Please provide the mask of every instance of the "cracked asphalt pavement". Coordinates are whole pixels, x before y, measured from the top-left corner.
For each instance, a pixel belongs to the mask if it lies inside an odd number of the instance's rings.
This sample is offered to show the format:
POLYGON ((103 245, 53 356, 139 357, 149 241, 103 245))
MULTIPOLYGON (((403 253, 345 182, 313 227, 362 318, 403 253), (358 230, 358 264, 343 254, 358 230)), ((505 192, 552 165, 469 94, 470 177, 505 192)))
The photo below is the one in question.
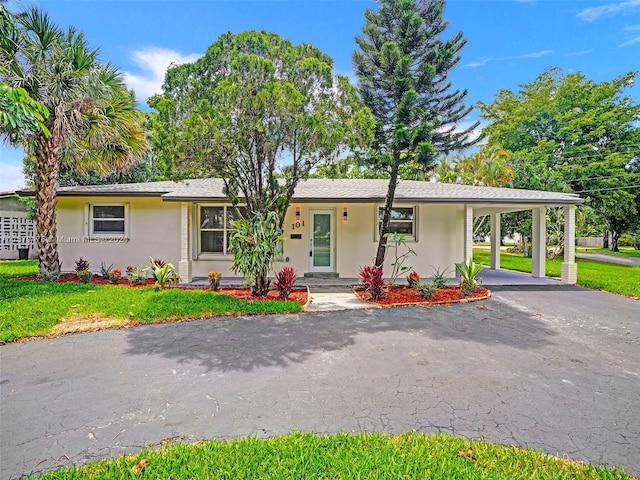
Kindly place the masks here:
POLYGON ((224 318, 100 332, 0 346, 0 476, 5 479, 132 452, 174 436, 187 442, 210 438, 225 439, 249 435, 274 436, 295 430, 328 433, 341 431, 440 432, 541 449, 548 453, 600 465, 619 466, 635 476, 640 475, 640 301, 611 294, 574 287, 495 287, 492 300, 445 307, 356 310, 281 316, 224 318))

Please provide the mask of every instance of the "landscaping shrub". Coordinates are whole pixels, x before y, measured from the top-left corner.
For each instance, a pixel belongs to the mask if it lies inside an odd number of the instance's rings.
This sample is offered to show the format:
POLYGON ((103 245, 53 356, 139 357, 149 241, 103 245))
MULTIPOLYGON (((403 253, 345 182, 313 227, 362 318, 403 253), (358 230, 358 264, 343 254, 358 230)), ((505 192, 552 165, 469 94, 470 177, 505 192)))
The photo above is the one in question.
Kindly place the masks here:
POLYGON ((74 269, 76 273, 83 271, 87 271, 90 270, 90 262, 82 257, 79 257, 75 262, 75 269, 74 269))
POLYGON ((90 283, 93 277, 93 273, 91 271, 84 269, 86 270, 80 270, 76 272, 76 274, 78 278, 82 283, 86 284, 90 283))
POLYGON ((440 271, 438 268, 434 267, 432 269, 433 272, 431 278, 432 283, 438 288, 445 288, 447 281, 447 270, 440 271))
POLYGON ((464 263, 456 264, 456 269, 461 277, 460 286, 463 294, 467 296, 474 292, 478 287, 477 276, 482 269, 482 265, 474 263, 471 258, 468 263, 464 263))
POLYGON ((296 271, 290 266, 283 266, 281 270, 276 273, 276 280, 274 281, 274 285, 278 291, 280 298, 287 299, 294 287, 295 282, 297 277, 296 271))
POLYGON ((117 284, 120 279, 122 275, 122 271, 118 269, 114 269, 109 272, 107 277, 112 284, 117 284))
POLYGON ((147 268, 142 266, 138 267, 130 265, 126 269, 126 273, 130 281, 135 284, 144 284, 147 278, 147 268))
POLYGON ((151 264, 147 267, 147 271, 149 271, 156 280, 155 285, 156 290, 160 290, 170 284, 177 283, 180 281, 180 277, 171 263, 167 263, 160 259, 151 258, 151 264))
POLYGON ((386 286, 386 282, 383 277, 383 272, 382 268, 374 265, 365 265, 360 268, 359 276, 365 286, 367 292, 371 295, 372 299, 376 300, 380 298, 384 295, 384 290, 386 286))
POLYGON ((217 271, 210 271, 207 276, 209 284, 214 290, 218 290, 220 285, 220 282, 222 277, 222 273, 217 271))
POLYGON ((110 275, 114 267, 113 263, 107 266, 105 262, 101 262, 100 273, 103 278, 108 279, 110 278, 110 275))
POLYGON ((415 271, 411 271, 407 277, 407 281, 410 288, 415 288, 418 283, 420 279, 420 275, 416 272, 415 271))
POLYGON ((418 294, 422 297, 427 299, 432 297, 434 293, 439 289, 432 281, 428 283, 418 283, 415 287, 418 294))

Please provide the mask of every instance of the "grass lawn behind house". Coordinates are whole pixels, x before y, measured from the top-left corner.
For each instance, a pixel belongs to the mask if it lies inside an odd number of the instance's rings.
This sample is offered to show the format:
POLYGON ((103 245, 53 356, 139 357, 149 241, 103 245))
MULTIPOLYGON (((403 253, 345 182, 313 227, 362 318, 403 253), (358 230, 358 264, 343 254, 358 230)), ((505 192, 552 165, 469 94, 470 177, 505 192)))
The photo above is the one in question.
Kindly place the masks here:
POLYGON ((178 444, 156 450, 146 450, 139 454, 49 473, 38 478, 43 480, 62 479, 155 479, 159 478, 236 479, 432 479, 464 479, 503 480, 536 478, 560 480, 605 479, 630 479, 628 475, 616 470, 609 470, 549 456, 541 452, 516 447, 498 446, 482 440, 470 441, 445 434, 426 436, 420 433, 409 433, 393 436, 376 433, 321 435, 293 433, 284 436, 265 439, 250 438, 227 442, 211 441, 190 445, 178 444))
POLYGON ((302 311, 300 304, 292 301, 246 301, 204 290, 185 290, 172 288, 156 292, 153 288, 131 288, 124 286, 40 282, 16 280, 15 276, 37 275, 37 261, 1 261, 0 266, 0 342, 8 342, 28 337, 65 333, 85 329, 115 328, 127 325, 143 323, 153 323, 183 319, 204 318, 221 315, 265 314, 270 313, 289 313, 302 311))
MULTIPOLYGON (((578 266, 578 284, 589 287, 638 298, 640 298, 640 266, 627 266, 589 260, 576 259, 578 266)), ((524 257, 520 254, 512 254, 502 251, 500 261, 501 267, 505 269, 530 273, 532 269, 532 259, 524 257)), ((561 267, 562 259, 546 260, 546 276, 559 277, 561 273, 561 267)), ((486 249, 474 249, 474 261, 484 265, 490 265, 490 251, 486 249)))
POLYGON ((637 250, 632 247, 620 247, 620 252, 615 252, 607 248, 590 249, 587 253, 596 253, 616 256, 627 257, 640 257, 640 250, 637 250))

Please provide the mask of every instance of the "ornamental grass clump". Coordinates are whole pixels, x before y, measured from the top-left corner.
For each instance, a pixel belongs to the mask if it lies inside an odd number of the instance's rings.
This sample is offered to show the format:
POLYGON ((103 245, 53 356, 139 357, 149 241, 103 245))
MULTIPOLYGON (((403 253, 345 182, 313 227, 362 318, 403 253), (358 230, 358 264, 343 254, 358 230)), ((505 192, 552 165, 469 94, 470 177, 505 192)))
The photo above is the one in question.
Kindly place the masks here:
POLYGON ((294 287, 295 282, 297 277, 297 272, 290 266, 283 266, 281 270, 276 273, 276 279, 274 283, 279 295, 283 299, 287 299, 291 293, 294 287))
POLYGON ((366 291, 370 294, 372 299, 376 300, 381 298, 384 294, 386 286, 386 282, 383 276, 383 272, 382 268, 374 265, 365 265, 360 268, 359 276, 362 282, 364 283, 366 291))
POLYGON ((103 262, 102 261, 100 269, 101 275, 104 279, 109 279, 111 273, 114 268, 113 264, 108 265, 107 266, 105 262, 103 262))
POLYGON ((447 269, 441 270, 436 267, 432 267, 432 271, 431 282, 438 288, 445 288, 447 281, 447 269))

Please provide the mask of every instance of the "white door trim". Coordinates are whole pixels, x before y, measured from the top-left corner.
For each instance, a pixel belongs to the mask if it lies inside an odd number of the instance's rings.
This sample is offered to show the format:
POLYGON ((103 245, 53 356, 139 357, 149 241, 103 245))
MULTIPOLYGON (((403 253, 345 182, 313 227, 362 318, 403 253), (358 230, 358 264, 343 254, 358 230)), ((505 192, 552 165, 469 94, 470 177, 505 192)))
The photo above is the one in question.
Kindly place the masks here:
POLYGON ((310 209, 309 214, 309 233, 309 272, 328 273, 332 273, 336 271, 335 266, 336 238, 335 213, 335 209, 310 209), (330 215, 330 231, 329 238, 330 242, 329 251, 329 266, 314 266, 314 260, 315 256, 314 235, 315 226, 314 219, 314 214, 319 214, 330 215))

